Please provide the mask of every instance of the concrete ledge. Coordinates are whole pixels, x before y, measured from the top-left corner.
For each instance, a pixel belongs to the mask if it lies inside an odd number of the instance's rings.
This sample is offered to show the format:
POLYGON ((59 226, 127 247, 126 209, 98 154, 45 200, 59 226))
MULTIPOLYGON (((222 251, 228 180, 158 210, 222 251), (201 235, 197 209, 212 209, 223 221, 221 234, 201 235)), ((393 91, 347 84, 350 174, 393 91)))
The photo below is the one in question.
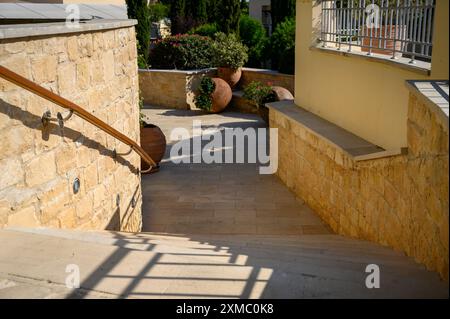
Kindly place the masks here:
POLYGON ((95 19, 88 21, 80 21, 78 28, 72 28, 68 27, 65 22, 49 23, 22 24, 8 25, 0 25, 0 40, 5 39, 10 39, 26 37, 32 37, 53 35, 60 34, 68 34, 85 32, 114 29, 130 27, 136 25, 137 21, 131 19, 119 20, 95 19))
POLYGON ((363 59, 367 61, 381 63, 393 66, 398 67, 424 75, 429 76, 431 73, 431 64, 421 61, 417 61, 416 64, 412 64, 408 63, 409 59, 403 58, 393 59, 392 60, 390 56, 379 54, 374 53, 369 57, 366 52, 359 52, 355 51, 349 52, 345 49, 338 50, 334 48, 329 48, 318 46, 311 46, 309 50, 326 53, 338 55, 346 57, 351 57, 363 59))
POLYGON ((139 69, 140 74, 141 73, 160 73, 177 74, 190 76, 188 75, 194 75, 203 74, 215 71, 218 69, 214 68, 207 68, 205 69, 186 70, 168 69, 139 69))
POLYGON ((363 139, 360 137, 312 113, 298 106, 292 101, 281 101, 283 102, 268 103, 267 107, 272 110, 280 113, 294 121, 306 129, 311 133, 326 141, 332 146, 342 151, 355 161, 360 161, 399 155, 404 154, 405 151, 401 149, 388 151, 363 139))

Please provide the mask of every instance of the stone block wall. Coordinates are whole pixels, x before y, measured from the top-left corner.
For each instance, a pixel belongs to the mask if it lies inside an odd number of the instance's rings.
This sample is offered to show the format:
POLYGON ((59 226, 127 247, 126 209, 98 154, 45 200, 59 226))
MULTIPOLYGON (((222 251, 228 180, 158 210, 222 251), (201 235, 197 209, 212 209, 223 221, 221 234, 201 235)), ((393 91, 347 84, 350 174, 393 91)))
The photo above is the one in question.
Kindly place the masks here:
POLYGON ((411 93, 408 114, 408 154, 362 161, 357 161, 346 152, 331 144, 293 119, 273 109, 270 110, 270 127, 279 128, 279 165, 278 176, 296 195, 304 199, 336 233, 377 242, 394 248, 414 257, 419 262, 425 264, 428 269, 437 271, 444 279, 448 281, 449 259, 449 229, 448 200, 449 196, 448 161, 448 125, 437 116, 428 105, 411 93))
POLYGON ((283 74, 276 71, 270 70, 257 69, 249 68, 243 68, 242 77, 239 84, 240 87, 243 88, 249 84, 254 81, 258 81, 267 84, 271 83, 271 85, 275 86, 279 86, 283 87, 287 89, 295 96, 295 79, 294 75, 283 74))
MULTIPOLYGON (((43 99, 7 81, 0 79, 0 183, 0 227, 10 226, 31 227, 42 226, 46 227, 88 229, 110 229, 126 231, 140 231, 141 225, 140 157, 135 153, 125 156, 113 156, 114 148, 119 152, 129 151, 127 146, 75 115, 61 128, 54 122, 44 129, 40 118, 48 109, 55 118, 58 111, 65 114, 66 110, 43 99), (74 194, 73 183, 77 177, 80 181, 80 191, 74 194)), ((98 30, 90 23, 90 31, 76 33, 72 30, 68 33, 0 39, 0 64, 50 90, 74 102, 132 139, 139 142, 138 76, 136 60, 136 41, 133 21, 128 21, 125 25, 106 22, 98 30)))
POLYGON ((197 92, 202 77, 207 76, 216 76, 216 69, 211 69, 190 71, 172 70, 163 70, 149 69, 147 70, 139 69, 139 85, 141 96, 144 100, 144 104, 173 109, 195 109, 194 97, 197 92))

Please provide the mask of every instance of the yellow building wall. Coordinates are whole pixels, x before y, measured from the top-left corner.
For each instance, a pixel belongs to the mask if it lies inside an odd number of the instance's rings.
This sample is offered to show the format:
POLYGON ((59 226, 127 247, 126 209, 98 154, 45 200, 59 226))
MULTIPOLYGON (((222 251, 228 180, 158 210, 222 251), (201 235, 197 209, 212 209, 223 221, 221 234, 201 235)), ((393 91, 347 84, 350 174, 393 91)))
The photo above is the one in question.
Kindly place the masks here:
POLYGON ((431 76, 426 75, 394 65, 379 62, 375 59, 332 54, 318 50, 311 50, 311 46, 315 43, 317 30, 320 25, 320 2, 312 0, 297 0, 296 59, 296 104, 340 126, 365 139, 386 149, 405 147, 407 143, 406 131, 407 125, 407 112, 409 92, 405 86, 405 80, 418 79, 448 79, 448 0, 437 0, 433 61, 431 76))

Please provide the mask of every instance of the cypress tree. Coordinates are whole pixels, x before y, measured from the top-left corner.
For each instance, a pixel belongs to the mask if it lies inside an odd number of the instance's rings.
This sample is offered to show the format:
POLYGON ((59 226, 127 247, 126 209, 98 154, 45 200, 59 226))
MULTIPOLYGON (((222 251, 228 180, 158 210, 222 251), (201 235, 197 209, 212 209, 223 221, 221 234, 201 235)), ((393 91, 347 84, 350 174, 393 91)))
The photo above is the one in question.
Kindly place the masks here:
POLYGON ((136 37, 139 43, 139 49, 138 54, 143 56, 146 62, 149 56, 150 36, 150 28, 151 28, 148 8, 147 5, 147 0, 126 0, 127 10, 127 14, 130 19, 135 19, 139 22, 136 27, 136 37))
POLYGON ((286 18, 295 17, 296 5, 296 1, 294 0, 271 0, 271 9, 272 25, 272 29, 274 32, 279 23, 283 22, 286 18))
POLYGON ((239 35, 239 23, 241 8, 241 4, 240 0, 221 0, 218 4, 218 14, 217 19, 219 30, 227 34, 234 33, 239 35))
POLYGON ((186 0, 173 0, 171 4, 170 11, 171 29, 173 35, 186 32, 185 28, 186 12, 186 0))
POLYGON ((189 19, 191 22, 193 27, 206 23, 208 19, 207 8, 207 0, 187 0, 186 10, 186 14, 189 19))

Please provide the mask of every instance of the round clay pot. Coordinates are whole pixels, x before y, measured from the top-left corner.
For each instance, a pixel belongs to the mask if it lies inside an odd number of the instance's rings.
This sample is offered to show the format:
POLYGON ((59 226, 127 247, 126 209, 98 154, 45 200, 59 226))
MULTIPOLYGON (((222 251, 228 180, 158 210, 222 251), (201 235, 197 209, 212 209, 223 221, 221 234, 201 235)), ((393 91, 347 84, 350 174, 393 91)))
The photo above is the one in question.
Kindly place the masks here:
POLYGON ((215 89, 213 93, 211 94, 212 102, 212 106, 210 112, 214 113, 218 113, 224 110, 228 105, 231 101, 232 97, 232 92, 231 87, 228 85, 229 84, 220 78, 212 78, 215 84, 215 89))
MULTIPOLYGON (((166 149, 166 140, 165 136, 159 127, 155 125, 145 123, 143 127, 141 127, 140 134, 141 146, 145 151, 155 162, 158 166, 162 159, 165 153, 166 149)), ((141 160, 141 171, 148 170, 149 166, 145 161, 141 160)))
POLYGON ((218 69, 218 76, 229 84, 231 88, 235 87, 239 81, 242 75, 242 68, 234 69, 230 68, 220 67, 218 69))
POLYGON ((275 93, 277 101, 294 100, 294 97, 290 91, 282 87, 278 86, 272 86, 272 91, 275 93))

